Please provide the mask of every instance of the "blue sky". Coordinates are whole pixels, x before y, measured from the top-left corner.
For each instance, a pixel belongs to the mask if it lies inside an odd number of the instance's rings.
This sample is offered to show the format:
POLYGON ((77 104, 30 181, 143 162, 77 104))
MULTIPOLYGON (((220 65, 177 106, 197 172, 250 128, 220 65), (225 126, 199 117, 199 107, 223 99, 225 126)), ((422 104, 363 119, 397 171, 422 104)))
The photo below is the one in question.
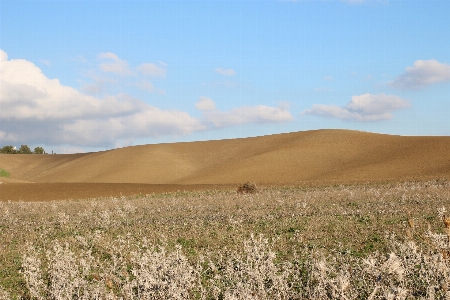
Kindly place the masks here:
POLYGON ((100 150, 141 144, 234 138, 316 129, 337 128, 403 135, 450 135, 450 1, 425 0, 397 1, 354 0, 342 1, 100 1, 0 1, 0 145, 42 145, 45 149, 63 153, 100 150))

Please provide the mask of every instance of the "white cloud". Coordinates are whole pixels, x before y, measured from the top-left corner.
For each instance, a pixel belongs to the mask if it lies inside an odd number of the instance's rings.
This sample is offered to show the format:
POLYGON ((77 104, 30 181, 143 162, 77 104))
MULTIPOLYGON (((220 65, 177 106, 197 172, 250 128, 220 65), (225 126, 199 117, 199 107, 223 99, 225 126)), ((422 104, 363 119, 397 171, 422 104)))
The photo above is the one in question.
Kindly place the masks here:
POLYGON ((222 111, 216 108, 215 102, 210 98, 203 96, 201 96, 195 105, 198 110, 202 111, 203 115, 202 123, 208 128, 219 128, 250 123, 261 123, 284 122, 294 119, 289 111, 289 105, 283 102, 277 107, 272 107, 263 105, 251 106, 245 106, 233 109, 229 111, 222 111))
POLYGON ((232 69, 228 69, 216 68, 215 71, 216 72, 222 75, 227 76, 232 76, 236 75, 236 72, 232 69))
POLYGON ((83 84, 80 89, 84 92, 92 95, 104 93, 107 90, 108 86, 116 85, 118 81, 117 79, 107 77, 99 75, 92 71, 89 71, 85 73, 86 77, 90 78, 95 81, 94 82, 88 83, 83 84))
MULTIPOLYGON (((281 104, 277 108, 263 105, 239 107, 228 111, 221 111, 217 109, 213 100, 206 97, 200 97, 195 106, 202 111, 202 117, 198 119, 191 117, 187 112, 176 110, 165 110, 157 108, 126 94, 108 95, 102 98, 84 94, 74 88, 62 85, 59 80, 47 78, 38 67, 31 62, 21 59, 9 60, 6 52, 0 50, 0 138, 3 143, 19 144, 64 145, 68 147, 101 147, 105 148, 143 138, 171 135, 183 135, 198 131, 249 123, 281 122, 293 119, 287 105, 281 104)), ((102 59, 119 60, 115 54, 109 52, 98 55, 102 59)), ((141 81, 137 83, 142 88, 153 91, 153 85, 147 81, 141 81)))
POLYGON ((261 123, 284 122, 294 119, 288 109, 289 107, 287 104, 283 103, 276 107, 272 107, 263 105, 251 106, 246 106, 235 108, 230 111, 221 111, 216 109, 203 112, 203 121, 208 127, 219 128, 250 123, 261 123))
POLYGON ((198 101, 195 105, 198 110, 203 111, 211 111, 215 109, 215 104, 213 100, 207 97, 203 96, 201 96, 198 101))
POLYGON ((143 90, 150 92, 157 92, 164 95, 166 91, 155 88, 154 84, 147 79, 146 75, 161 77, 165 78, 167 65, 163 62, 158 62, 158 65, 151 63, 144 63, 135 68, 131 68, 125 60, 121 60, 116 54, 109 52, 97 54, 97 58, 101 60, 110 60, 97 65, 102 72, 98 72, 97 70, 88 70, 84 75, 95 82, 86 83, 81 86, 81 91, 94 95, 98 95, 117 88, 117 84, 120 80, 121 85, 130 86, 135 86, 143 90), (124 78, 116 75, 126 76, 133 75, 132 77, 129 77, 128 81, 124 78))
POLYGON ((393 111, 409 107, 409 102, 395 95, 391 95, 379 94, 375 95, 367 93, 359 96, 353 96, 350 102, 343 107, 332 105, 327 105, 319 104, 315 105, 310 109, 305 110, 302 114, 306 114, 347 120, 366 121, 374 121, 391 119, 393 111))
MULTIPOLYGON (((63 85, 56 79, 48 79, 34 63, 21 59, 7 61, 7 54, 0 49, 0 112, 1 139, 3 143, 18 142, 54 145, 61 144, 69 144, 75 146, 100 146, 107 147, 122 139, 132 139, 165 135, 177 135, 188 134, 194 131, 206 129, 202 123, 185 112, 176 110, 162 110, 124 94, 99 98, 83 94, 75 89, 63 85)), ((105 52, 104 56, 114 58, 114 54, 105 52)))
POLYGON ((121 60, 116 54, 109 52, 105 52, 107 53, 100 53, 98 56, 99 59, 106 60, 110 60, 110 62, 105 62, 100 64, 99 66, 101 71, 108 73, 112 73, 125 76, 133 75, 133 73, 129 68, 128 62, 124 61, 126 60, 121 60))
POLYGON ((96 83, 83 85, 81 88, 82 91, 88 94, 97 94, 101 93, 103 89, 102 84, 101 84, 97 82, 96 83))
POLYGON ((419 60, 415 61, 412 67, 407 67, 404 73, 399 76, 390 83, 391 86, 401 89, 412 90, 416 89, 420 89, 432 84, 442 82, 446 82, 450 81, 450 65, 441 63, 433 59, 431 60, 419 60))
POLYGON ((115 54, 111 52, 107 52, 103 53, 99 53, 98 56, 99 59, 108 59, 117 61, 120 60, 118 56, 115 54))
POLYGON ((145 90, 149 92, 154 92, 154 86, 151 82, 144 80, 143 80, 136 83, 136 86, 143 90, 145 90))
POLYGON ((147 75, 159 77, 163 77, 163 79, 166 75, 166 71, 165 67, 168 66, 164 63, 160 62, 159 64, 162 66, 157 66, 156 64, 152 63, 146 63, 142 64, 137 68, 140 73, 144 75, 147 75))
POLYGON ((6 52, 1 49, 0 50, 0 63, 6 62, 8 60, 8 56, 6 52))
POLYGON ((185 135, 204 128, 199 121, 193 118, 186 112, 174 110, 170 111, 166 110, 162 110, 149 105, 142 105, 142 109, 132 114, 125 114, 114 117, 95 119, 79 119, 67 124, 64 124, 63 129, 66 143, 73 145, 85 145, 88 143, 93 146, 105 144, 111 145, 116 143, 117 140, 134 138, 155 137, 169 135, 185 135), (80 143, 81 134, 84 141, 80 143))

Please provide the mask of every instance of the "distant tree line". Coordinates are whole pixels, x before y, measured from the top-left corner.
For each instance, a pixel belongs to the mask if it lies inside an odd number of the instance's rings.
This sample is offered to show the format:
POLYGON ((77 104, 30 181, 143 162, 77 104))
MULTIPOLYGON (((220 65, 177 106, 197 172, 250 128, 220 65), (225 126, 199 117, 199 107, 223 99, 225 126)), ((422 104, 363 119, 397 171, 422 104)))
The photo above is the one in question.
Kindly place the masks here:
POLYGON ((18 149, 15 147, 11 145, 7 146, 5 146, 0 149, 0 153, 7 154, 46 154, 45 150, 41 147, 38 147, 34 148, 34 151, 30 151, 32 150, 26 145, 20 145, 22 146, 18 149))

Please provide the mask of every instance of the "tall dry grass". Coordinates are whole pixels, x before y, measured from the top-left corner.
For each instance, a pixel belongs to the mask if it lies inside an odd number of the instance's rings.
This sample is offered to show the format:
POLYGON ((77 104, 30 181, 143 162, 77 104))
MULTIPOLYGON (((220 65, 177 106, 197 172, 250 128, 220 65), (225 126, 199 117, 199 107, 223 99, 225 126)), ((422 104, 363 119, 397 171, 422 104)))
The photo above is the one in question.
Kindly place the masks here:
POLYGON ((257 194, 238 194, 234 191, 214 191, 195 193, 177 193, 136 197, 38 203, 0 203, 0 266, 0 299, 414 299, 449 299, 450 219, 444 208, 450 205, 450 183, 446 181, 430 181, 395 184, 273 189, 261 189, 257 194))

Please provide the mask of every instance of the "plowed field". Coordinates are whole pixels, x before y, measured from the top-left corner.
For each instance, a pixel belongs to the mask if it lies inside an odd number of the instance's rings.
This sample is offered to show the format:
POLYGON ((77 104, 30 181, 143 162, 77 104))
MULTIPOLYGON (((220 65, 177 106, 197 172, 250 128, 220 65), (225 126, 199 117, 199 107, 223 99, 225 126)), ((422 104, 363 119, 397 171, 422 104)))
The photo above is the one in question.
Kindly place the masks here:
POLYGON ((298 185, 416 180, 450 178, 450 137, 420 136, 396 136, 345 130, 316 130, 240 139, 135 146, 94 153, 59 155, 12 155, 0 154, 0 167, 10 172, 10 178, 0 178, 0 201, 37 201, 68 199, 79 199, 140 194, 211 189, 233 189, 240 183, 251 181, 263 186, 298 185))

